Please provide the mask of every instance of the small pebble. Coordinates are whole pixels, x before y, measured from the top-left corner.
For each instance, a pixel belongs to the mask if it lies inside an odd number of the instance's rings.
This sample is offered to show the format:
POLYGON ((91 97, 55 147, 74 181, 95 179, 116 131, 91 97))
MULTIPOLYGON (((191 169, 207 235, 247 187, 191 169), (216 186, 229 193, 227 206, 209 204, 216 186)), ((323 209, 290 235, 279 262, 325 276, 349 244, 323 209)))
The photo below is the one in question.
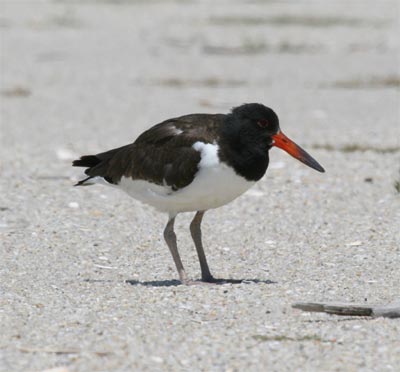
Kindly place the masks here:
POLYGON ((348 243, 345 245, 350 246, 361 246, 362 244, 362 242, 360 241, 356 241, 348 243))

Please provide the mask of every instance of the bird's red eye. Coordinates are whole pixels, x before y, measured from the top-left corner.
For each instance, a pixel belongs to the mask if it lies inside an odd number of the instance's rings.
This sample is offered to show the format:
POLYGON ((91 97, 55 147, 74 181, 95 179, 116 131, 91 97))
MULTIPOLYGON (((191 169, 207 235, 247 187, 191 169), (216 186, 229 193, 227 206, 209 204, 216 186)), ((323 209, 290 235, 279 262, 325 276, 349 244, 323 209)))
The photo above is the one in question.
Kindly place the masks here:
POLYGON ((259 120, 257 123, 259 127, 263 128, 267 128, 269 125, 269 121, 265 119, 261 119, 263 120, 259 120))

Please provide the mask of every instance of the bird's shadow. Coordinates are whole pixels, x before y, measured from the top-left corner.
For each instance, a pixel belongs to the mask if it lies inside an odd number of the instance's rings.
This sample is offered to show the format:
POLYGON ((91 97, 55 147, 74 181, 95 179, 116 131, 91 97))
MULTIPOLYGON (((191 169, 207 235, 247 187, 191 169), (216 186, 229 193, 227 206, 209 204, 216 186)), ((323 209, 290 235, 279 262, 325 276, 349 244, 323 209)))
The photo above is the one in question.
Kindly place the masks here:
MULTIPOLYGON (((194 284, 202 284, 205 286, 208 284, 213 285, 236 284, 250 284, 254 283, 259 284, 257 283, 264 284, 276 284, 277 282, 271 280, 251 279, 228 279, 218 278, 215 282, 211 283, 206 283, 199 280, 194 281, 194 284)), ((132 285, 139 285, 151 287, 167 287, 184 285, 178 280, 168 280, 148 281, 130 280, 126 280, 125 282, 132 285)))

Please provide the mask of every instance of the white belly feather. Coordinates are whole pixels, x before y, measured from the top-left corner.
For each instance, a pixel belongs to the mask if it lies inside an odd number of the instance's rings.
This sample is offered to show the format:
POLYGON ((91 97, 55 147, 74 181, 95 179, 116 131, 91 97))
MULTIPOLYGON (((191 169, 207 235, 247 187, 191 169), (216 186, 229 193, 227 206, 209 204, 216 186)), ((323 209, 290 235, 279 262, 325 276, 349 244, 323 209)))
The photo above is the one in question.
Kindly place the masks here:
POLYGON ((134 198, 152 206, 159 210, 173 214, 184 212, 204 210, 216 208, 228 203, 236 198, 253 186, 255 182, 248 181, 244 178, 236 174, 234 170, 225 164, 220 162, 218 156, 218 145, 214 144, 207 144, 200 142, 196 142, 192 147, 201 153, 201 160, 199 164, 199 169, 192 183, 181 189, 174 191, 167 185, 163 186, 154 184, 143 180, 133 180, 127 177, 122 177, 120 182, 117 186, 134 198))

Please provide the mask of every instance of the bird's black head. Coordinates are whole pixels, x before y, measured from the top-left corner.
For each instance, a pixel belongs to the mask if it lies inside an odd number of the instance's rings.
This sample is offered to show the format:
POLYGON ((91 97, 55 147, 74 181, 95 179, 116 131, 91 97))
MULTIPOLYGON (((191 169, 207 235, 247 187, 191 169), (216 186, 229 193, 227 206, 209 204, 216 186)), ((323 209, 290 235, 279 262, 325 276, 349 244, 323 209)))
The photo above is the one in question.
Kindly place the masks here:
POLYGON ((249 103, 233 108, 232 111, 233 120, 237 122, 243 135, 249 136, 254 139, 257 138, 261 139, 264 143, 270 147, 272 146, 273 142, 272 136, 278 133, 279 129, 279 119, 275 112, 270 108, 258 103, 249 103))
POLYGON ((278 116, 272 109, 261 104, 255 103, 249 103, 233 108, 231 113, 228 117, 228 122, 227 131, 229 136, 235 140, 236 146, 245 146, 251 152, 267 152, 273 146, 281 148, 300 161, 314 169, 324 173, 322 166, 305 151, 284 135, 280 129, 278 116))

